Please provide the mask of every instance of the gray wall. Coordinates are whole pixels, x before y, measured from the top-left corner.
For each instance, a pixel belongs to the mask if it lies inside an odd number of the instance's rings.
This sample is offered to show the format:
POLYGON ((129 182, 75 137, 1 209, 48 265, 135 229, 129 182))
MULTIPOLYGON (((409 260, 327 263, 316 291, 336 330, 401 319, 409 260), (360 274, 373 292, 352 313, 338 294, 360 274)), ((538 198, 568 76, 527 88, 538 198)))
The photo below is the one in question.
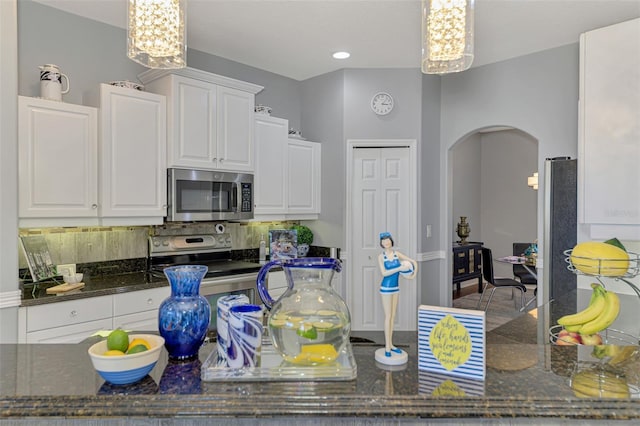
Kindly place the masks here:
MULTIPOLYGON (((442 229, 452 230, 450 186, 451 182, 450 149, 456 142, 480 129, 491 126, 507 126, 522 130, 538 140, 537 170, 540 174, 541 189, 537 192, 537 224, 539 247, 543 251, 542 231, 544 180, 544 160, 548 157, 564 156, 577 157, 578 102, 579 60, 578 43, 468 70, 463 73, 444 76, 442 82, 440 160, 445 170, 441 175, 439 198, 440 202, 440 225, 442 229)), ((449 254, 441 267, 441 282, 450 282, 451 271, 446 266, 450 260, 449 254)), ((452 239, 447 232, 440 239, 440 247, 449 247, 452 239)), ((440 301, 444 304, 448 299, 448 295, 440 294, 440 301)))
MULTIPOLYGON (((71 91, 63 97, 64 102, 88 105, 99 89, 99 84, 117 80, 137 81, 137 75, 147 69, 126 57, 126 30, 74 15, 27 0, 19 0, 18 5, 19 95, 39 97, 39 65, 50 63, 57 64, 70 79, 71 91)), ((188 66, 264 86, 264 90, 256 96, 256 104, 261 103, 272 107, 274 116, 288 119, 292 128, 301 129, 300 82, 295 80, 225 59, 189 49, 187 56, 188 66)))
POLYGON ((450 231, 453 241, 460 240, 455 231, 461 216, 466 216, 470 227, 469 241, 483 241, 481 224, 482 220, 481 199, 482 201, 481 171, 484 166, 482 162, 482 140, 479 133, 475 133, 456 144, 452 149, 451 155, 452 165, 452 217, 453 227, 450 231))

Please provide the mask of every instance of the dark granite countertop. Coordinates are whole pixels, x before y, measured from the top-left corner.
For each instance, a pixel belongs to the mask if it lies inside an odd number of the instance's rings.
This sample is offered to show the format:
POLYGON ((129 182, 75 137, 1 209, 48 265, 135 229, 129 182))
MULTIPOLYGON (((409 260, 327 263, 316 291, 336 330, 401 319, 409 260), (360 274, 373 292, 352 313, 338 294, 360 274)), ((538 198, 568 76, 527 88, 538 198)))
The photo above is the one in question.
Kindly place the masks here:
MULTIPOLYGON (((0 419, 11 419, 63 417, 67 419, 107 418, 200 419, 237 417, 270 419, 290 417, 346 417, 367 419, 367 424, 391 419, 468 418, 535 418, 539 421, 558 419, 636 419, 640 419, 640 396, 636 385, 632 399, 577 398, 569 387, 569 379, 577 363, 592 360, 589 347, 553 346, 548 343, 548 323, 554 315, 550 307, 540 307, 488 333, 486 341, 487 358, 486 379, 480 382, 441 376, 418 370, 416 332, 395 332, 393 341, 409 353, 409 362, 404 366, 392 368, 375 363, 374 352, 384 340, 381 332, 353 332, 353 349, 358 371, 356 380, 332 382, 205 382, 200 379, 201 366, 216 345, 208 342, 200 350, 199 359, 183 363, 170 361, 164 348, 156 366, 146 378, 134 385, 116 386, 105 383, 93 369, 86 351, 91 343, 37 345, 10 344, 0 345, 0 419)), ((630 367, 635 372, 640 371, 640 360, 635 359, 630 367)))
POLYGON ((57 295, 47 294, 46 289, 62 283, 51 282, 25 285, 22 296, 21 306, 32 306, 84 298, 101 296, 160 287, 169 285, 166 278, 155 277, 145 272, 131 272, 126 273, 93 277, 89 274, 85 274, 83 281, 86 285, 81 289, 68 293, 70 294, 57 295), (32 289, 35 285, 35 291, 32 289))

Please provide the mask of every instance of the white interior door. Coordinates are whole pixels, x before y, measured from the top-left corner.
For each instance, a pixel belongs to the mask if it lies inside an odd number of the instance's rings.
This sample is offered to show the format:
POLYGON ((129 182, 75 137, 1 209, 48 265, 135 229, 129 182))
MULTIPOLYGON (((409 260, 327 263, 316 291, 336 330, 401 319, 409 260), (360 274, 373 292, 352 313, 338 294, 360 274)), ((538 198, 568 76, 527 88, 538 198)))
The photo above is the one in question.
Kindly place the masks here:
MULTIPOLYGON (((412 217, 412 209, 415 203, 414 179, 410 162, 411 149, 407 146, 399 147, 354 147, 351 158, 351 245, 349 251, 352 287, 349 299, 353 330, 383 330, 384 315, 379 290, 379 285, 382 279, 378 264, 378 257, 382 249, 379 244, 379 233, 386 231, 392 234, 395 249, 410 257, 414 257, 412 235, 417 234, 413 228, 415 221, 412 217)), ((401 291, 394 330, 416 330, 417 280, 411 281, 400 278, 401 291)))

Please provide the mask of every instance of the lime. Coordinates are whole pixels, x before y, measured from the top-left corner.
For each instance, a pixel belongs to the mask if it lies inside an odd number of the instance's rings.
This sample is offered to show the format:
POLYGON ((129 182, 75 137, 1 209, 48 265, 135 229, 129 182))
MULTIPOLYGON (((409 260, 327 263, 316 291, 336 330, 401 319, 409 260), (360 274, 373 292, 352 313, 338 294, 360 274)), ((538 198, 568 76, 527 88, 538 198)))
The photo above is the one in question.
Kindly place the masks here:
POLYGON ((129 347, 131 348, 138 345, 142 345, 146 347, 147 351, 148 350, 152 349, 150 344, 147 340, 140 338, 135 338, 129 343, 129 347))
POLYGON ((126 352, 129 345, 129 337, 127 332, 120 329, 116 329, 109 334, 107 338, 107 350, 118 350, 122 352, 126 352))
POLYGON ((311 324, 307 323, 301 323, 300 327, 296 330, 296 333, 300 336, 311 340, 316 339, 318 337, 316 328, 311 324))
POLYGON ((102 355, 107 356, 120 356, 125 355, 125 353, 119 350, 108 350, 102 355))
POLYGON ((138 344, 128 349, 127 354, 133 354, 147 351, 148 350, 146 346, 142 344, 138 344))

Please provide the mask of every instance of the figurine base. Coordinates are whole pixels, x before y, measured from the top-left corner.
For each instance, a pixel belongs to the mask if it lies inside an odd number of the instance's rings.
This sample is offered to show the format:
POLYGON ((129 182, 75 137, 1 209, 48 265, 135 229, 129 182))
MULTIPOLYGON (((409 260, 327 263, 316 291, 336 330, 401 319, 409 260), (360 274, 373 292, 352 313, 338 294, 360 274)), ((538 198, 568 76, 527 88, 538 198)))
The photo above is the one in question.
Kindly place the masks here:
POLYGON ((399 354, 392 351, 390 352, 391 356, 389 357, 385 355, 385 348, 380 348, 375 351, 375 360, 381 364, 390 365, 400 365, 404 364, 408 362, 408 356, 406 352, 402 350, 399 354))

